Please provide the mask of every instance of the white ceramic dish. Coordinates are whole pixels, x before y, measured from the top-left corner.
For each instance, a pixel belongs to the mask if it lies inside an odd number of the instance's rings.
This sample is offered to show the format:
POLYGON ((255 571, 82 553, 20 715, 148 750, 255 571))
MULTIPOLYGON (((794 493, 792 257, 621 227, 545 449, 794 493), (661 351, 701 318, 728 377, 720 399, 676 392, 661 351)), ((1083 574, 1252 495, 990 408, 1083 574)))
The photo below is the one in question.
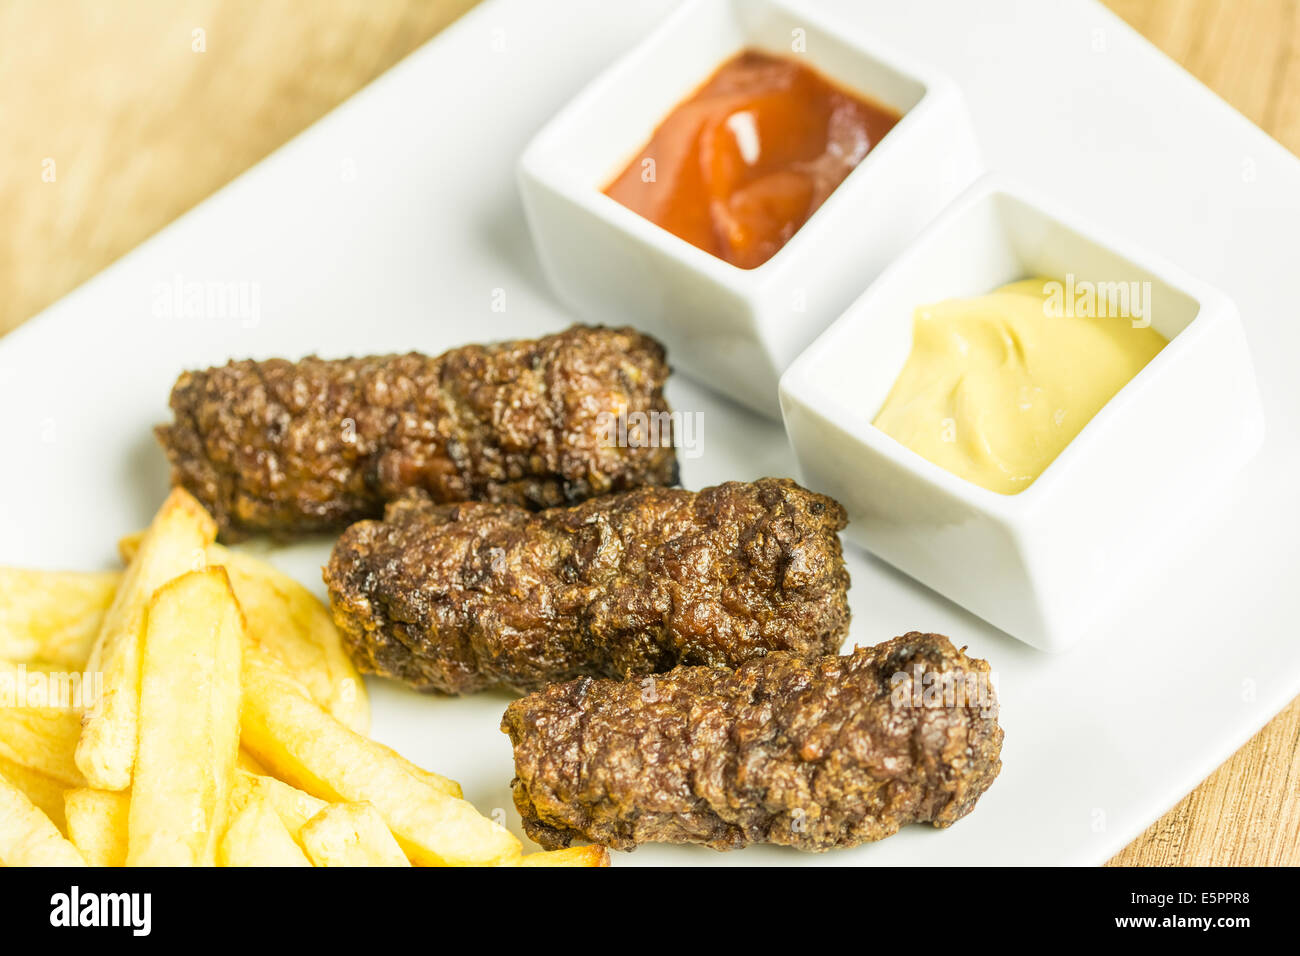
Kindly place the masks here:
MULTIPOLYGON (((1217 507, 1171 531, 1165 566, 1148 565, 1107 626, 1065 654, 1045 655, 1002 633, 857 548, 848 546, 854 642, 871 643, 916 627, 950 634, 997 670, 1006 738, 1003 773, 970 816, 945 832, 917 826, 874 846, 816 856, 758 847, 726 855, 694 848, 648 847, 616 858, 615 865, 1099 863, 1115 853, 1237 748, 1299 692, 1300 466, 1300 324, 1292 321, 1295 250, 1300 247, 1300 163, 1181 71, 1100 6, 1089 2, 827 0, 825 15, 942 67, 961 86, 988 165, 1054 195, 1224 291, 1239 306, 1270 428, 1260 454, 1219 494, 1217 507)), ((548 291, 514 188, 517 159, 536 130, 596 75, 660 24, 672 2, 490 0, 311 129, 78 290, 0 341, 0 403, 8 411, 0 472, 0 563, 47 567, 114 567, 116 538, 143 525, 165 495, 167 467, 148 429, 166 418, 166 396, 179 370, 251 356, 438 350, 471 341, 554 330, 572 319, 548 291), (163 308, 177 283, 242 282, 258 296, 248 315, 176 314, 163 308)), ((461 700, 424 698, 386 682, 371 682, 375 737, 420 763, 461 780, 468 798, 519 828, 509 795, 511 748, 497 727, 507 699, 494 693, 461 700)), ((681 457, 687 487, 796 470, 783 429, 678 376, 667 391, 674 408, 703 413, 700 455, 681 457)), ((328 540, 269 550, 270 559, 318 591, 328 540)))
POLYGON ((805 482, 845 503, 851 519, 845 536, 1001 629, 1039 648, 1062 651, 1095 626, 1148 562, 1167 560, 1160 552, 1165 524, 1215 504, 1211 495, 1259 449, 1264 425, 1252 367, 1236 308, 1222 293, 1125 241, 1057 209, 1055 204, 989 175, 976 183, 919 236, 784 374, 780 389, 785 421, 805 482), (1031 275, 1098 290, 1107 306, 1159 331, 1170 343, 1094 417, 1037 480, 1016 495, 1002 495, 961 479, 910 450, 871 424, 911 353, 914 310, 931 302, 978 295, 1031 275))
POLYGON ((777 381, 794 357, 831 322, 904 243, 979 174, 979 155, 960 92, 942 73, 893 50, 850 22, 827 19, 814 4, 796 0, 691 0, 614 66, 595 79, 535 137, 519 163, 519 183, 545 272, 560 297, 580 315, 595 322, 617 316, 660 337, 669 347, 675 366, 762 413, 778 417, 777 381), (705 81, 719 65, 745 47, 804 58, 825 76, 903 114, 901 119, 778 253, 756 269, 741 269, 691 245, 605 195, 602 190, 634 158, 666 115, 705 81), (792 53, 794 42, 806 45, 806 52, 792 53))

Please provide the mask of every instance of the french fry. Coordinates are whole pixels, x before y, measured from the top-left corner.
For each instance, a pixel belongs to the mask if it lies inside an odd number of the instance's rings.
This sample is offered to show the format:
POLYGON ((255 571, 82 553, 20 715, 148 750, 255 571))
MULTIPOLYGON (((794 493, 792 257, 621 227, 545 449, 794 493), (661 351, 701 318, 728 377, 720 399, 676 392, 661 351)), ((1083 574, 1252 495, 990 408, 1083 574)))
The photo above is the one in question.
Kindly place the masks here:
POLYGON ((237 771, 232 806, 241 807, 252 799, 260 800, 273 808, 294 840, 301 845, 300 832, 304 824, 327 807, 328 803, 268 775, 237 771))
POLYGON ((49 776, 69 787, 86 786, 86 780, 75 765, 74 754, 81 728, 80 718, 74 713, 32 708, 0 708, 0 756, 49 776))
POLYGON ((61 832, 67 832, 64 808, 64 785, 51 777, 0 756, 0 774, 26 795, 28 799, 50 819, 61 832))
POLYGON ((154 591, 173 578, 206 562, 205 548, 215 539, 216 524, 200 504, 182 489, 173 489, 142 539, 137 554, 126 571, 94 643, 87 669, 103 673, 103 698, 99 709, 86 715, 76 753, 76 763, 91 785, 98 789, 125 790, 130 786, 139 730, 141 648, 147 605, 154 591))
POLYGON ((85 778, 75 764, 74 755, 81 732, 81 715, 75 708, 49 705, 62 703, 59 699, 64 693, 73 694, 69 683, 54 684, 47 679, 54 673, 41 664, 0 661, 0 757, 51 778, 68 787, 86 786, 85 778))
POLYGON ((329 805, 301 828, 301 839, 311 860, 317 867, 409 867, 410 863, 378 812, 369 803, 339 803, 329 805))
MULTIPOLYGON (((207 563, 226 567, 252 636, 278 656, 307 688, 313 699, 348 727, 363 735, 369 729, 369 704, 363 680, 351 662, 327 607, 295 579, 257 557, 212 543, 207 550, 207 563)), ((128 563, 138 549, 142 534, 137 532, 119 540, 119 551, 128 563)))
POLYGON ((241 643, 246 639, 242 617, 224 568, 216 567, 186 574, 160 588, 149 603, 140 677, 139 742, 129 816, 128 866, 215 865, 218 841, 224 829, 239 746, 240 678, 241 643))
MULTIPOLYGON (((308 703, 316 703, 316 710, 325 711, 318 703, 314 701, 305 685, 290 671, 279 658, 250 636, 244 645, 243 674, 245 682, 252 676, 257 676, 263 689, 276 689, 276 699, 304 699, 308 703)), ((382 752, 405 771, 432 788, 458 798, 463 797, 462 789, 456 781, 420 767, 383 745, 353 731, 346 735, 339 735, 344 739, 359 738, 366 745, 382 752)), ((253 760, 264 763, 256 751, 241 738, 241 745, 253 760)), ((268 776, 274 776, 274 765, 266 764, 269 769, 263 772, 268 776)), ((325 727, 341 721, 321 721, 325 727)), ((250 700, 246 689, 244 701, 250 700)), ((324 712, 324 717, 333 718, 331 714, 324 712)), ((289 780, 281 775, 280 782, 289 780)), ((297 788, 300 793, 306 788, 297 788)))
POLYGON ((55 825, 23 792, 0 775, 0 864, 7 867, 36 866, 86 866, 85 861, 71 843, 62 836, 55 825))
POLYGON ((237 769, 241 771, 245 771, 251 774, 266 774, 266 770, 246 751, 241 748, 238 754, 236 764, 237 769))
POLYGON ((104 617, 113 599, 120 577, 118 572, 70 572, 31 570, 0 567, 0 657, 15 661, 43 661, 77 669, 84 668, 104 617))
POLYGON ((494 865, 511 862, 522 854, 518 840, 497 823, 480 815, 469 803, 431 785, 427 775, 414 772, 410 763, 389 749, 355 734, 317 706, 275 657, 252 641, 246 641, 243 659, 244 705, 241 725, 243 746, 280 778, 309 793, 332 802, 369 802, 375 807, 410 860, 417 865, 494 865))
POLYGON ((119 557, 124 565, 130 565, 138 552, 147 529, 143 529, 128 533, 120 537, 117 545, 119 557))
POLYGON ((581 846, 549 851, 531 853, 523 855, 520 865, 526 867, 610 867, 610 857, 607 849, 602 846, 581 846))
POLYGON ((68 838, 91 866, 108 867, 125 867, 128 850, 129 815, 130 798, 128 792, 102 791, 82 788, 69 790, 64 795, 64 812, 66 816, 68 838))
POLYGON ((303 683, 314 700, 346 726, 364 735, 369 729, 369 703, 363 682, 343 647, 342 641, 328 609, 309 591, 295 580, 269 564, 254 557, 213 545, 208 550, 209 562, 226 566, 252 636, 279 657, 303 683))
POLYGON ((217 864, 224 867, 308 867, 312 865, 274 809, 258 793, 251 793, 233 816, 220 845, 217 864))

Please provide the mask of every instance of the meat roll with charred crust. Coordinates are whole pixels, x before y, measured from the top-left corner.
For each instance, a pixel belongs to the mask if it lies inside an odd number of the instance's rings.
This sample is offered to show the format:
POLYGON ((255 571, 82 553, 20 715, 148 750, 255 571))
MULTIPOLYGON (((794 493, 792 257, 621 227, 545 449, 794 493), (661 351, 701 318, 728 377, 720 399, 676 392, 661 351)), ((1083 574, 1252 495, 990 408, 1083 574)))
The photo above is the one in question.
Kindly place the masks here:
POLYGON ((811 660, 780 653, 730 669, 684 666, 657 677, 630 682, 582 679, 551 687, 509 705, 501 727, 512 739, 515 761, 514 798, 528 835, 548 849, 583 840, 625 850, 647 842, 698 843, 726 850, 754 843, 782 844, 813 851, 852 846, 890 836, 904 824, 922 822, 945 828, 968 813, 999 773, 1002 739, 986 662, 968 657, 943 636, 913 632, 877 646, 811 660))
POLYGON ((384 503, 415 487, 439 501, 490 500, 537 508, 573 503, 595 495, 641 487, 677 484, 677 461, 671 441, 662 435, 657 444, 611 441, 610 415, 667 412, 662 390, 669 371, 661 344, 633 330, 579 327, 539 339, 462 347, 432 358, 416 353, 362 358, 244 361, 181 375, 170 396, 175 422, 156 430, 173 467, 173 482, 189 490, 213 513, 227 537, 250 531, 289 533, 328 530, 381 514, 384 503))
POLYGON ((664 671, 682 663, 735 665, 780 649, 809 657, 837 650, 848 632, 848 579, 837 533, 847 521, 841 505, 785 479, 765 479, 752 483, 726 483, 697 493, 679 489, 646 488, 534 514, 511 505, 478 503, 439 506, 415 496, 390 504, 384 521, 354 524, 338 541, 325 572, 333 613, 355 662, 364 671, 392 677, 420 689, 459 694, 500 686, 526 691, 583 675, 619 678, 664 671))

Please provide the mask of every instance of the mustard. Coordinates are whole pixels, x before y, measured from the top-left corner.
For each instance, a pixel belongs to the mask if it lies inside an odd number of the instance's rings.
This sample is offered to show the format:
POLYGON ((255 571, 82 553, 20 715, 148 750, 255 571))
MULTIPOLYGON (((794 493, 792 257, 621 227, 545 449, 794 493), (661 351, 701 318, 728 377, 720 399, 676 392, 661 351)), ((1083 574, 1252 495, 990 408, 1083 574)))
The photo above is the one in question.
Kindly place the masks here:
POLYGON ((944 301, 915 310, 911 354, 873 424, 931 462, 979 486, 1010 496, 1028 488, 1104 405, 1168 343, 1145 322, 1126 315, 1112 315, 1103 300, 1093 309, 1062 308, 1061 283, 1034 278, 1011 283, 985 296, 944 301))

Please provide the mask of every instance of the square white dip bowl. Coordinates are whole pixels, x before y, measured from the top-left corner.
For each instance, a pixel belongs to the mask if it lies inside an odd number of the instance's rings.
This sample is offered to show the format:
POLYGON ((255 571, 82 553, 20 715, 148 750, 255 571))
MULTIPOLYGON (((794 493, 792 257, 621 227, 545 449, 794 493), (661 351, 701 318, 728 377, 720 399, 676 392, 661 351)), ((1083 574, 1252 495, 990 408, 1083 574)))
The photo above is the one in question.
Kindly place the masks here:
POLYGON ((980 157, 963 100, 951 80, 813 12, 813 5, 795 0, 697 0, 680 8, 641 44, 593 81, 535 136, 520 160, 518 174, 524 207, 545 273, 560 299, 586 321, 635 326, 664 340, 674 367, 765 414, 779 418, 777 385, 784 368, 853 300, 894 254, 980 173, 980 157), (780 251, 756 269, 741 269, 686 242, 602 193, 612 180, 636 158, 661 122, 730 58, 746 48, 798 58, 840 86, 896 110, 902 117, 780 251))
POLYGON ((786 372, 779 387, 785 422, 806 484, 843 502, 850 515, 846 537, 1011 635, 1040 649, 1063 650, 1087 632, 1114 598, 1139 578, 1166 522, 1186 514, 1212 488, 1245 465, 1263 440, 1264 422, 1249 354, 1236 308, 1225 295, 1163 261, 1060 212, 993 177, 983 178, 952 204, 786 372), (915 308, 950 298, 980 296, 1014 280, 1036 276, 1083 284, 1150 282, 1150 323, 1170 342, 1112 398, 1029 487, 1015 495, 1001 495, 962 479, 920 456, 872 425, 911 351, 915 308))

